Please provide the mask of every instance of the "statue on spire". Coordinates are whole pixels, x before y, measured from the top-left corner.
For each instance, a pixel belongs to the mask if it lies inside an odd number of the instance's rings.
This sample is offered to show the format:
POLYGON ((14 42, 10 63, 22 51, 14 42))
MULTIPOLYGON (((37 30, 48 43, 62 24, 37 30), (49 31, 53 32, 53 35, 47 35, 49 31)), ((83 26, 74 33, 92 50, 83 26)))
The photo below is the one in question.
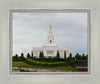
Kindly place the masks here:
POLYGON ((52 30, 52 25, 50 25, 50 30, 52 30))

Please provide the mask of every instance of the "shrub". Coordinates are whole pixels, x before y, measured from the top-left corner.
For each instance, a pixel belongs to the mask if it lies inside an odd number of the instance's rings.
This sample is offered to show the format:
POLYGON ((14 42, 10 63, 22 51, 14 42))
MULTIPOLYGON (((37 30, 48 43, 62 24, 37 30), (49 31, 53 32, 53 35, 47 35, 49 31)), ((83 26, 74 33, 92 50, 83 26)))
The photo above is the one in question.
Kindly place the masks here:
POLYGON ((54 66, 52 67, 59 66, 63 66, 67 63, 65 62, 41 62, 29 59, 25 62, 28 64, 40 66, 54 66))

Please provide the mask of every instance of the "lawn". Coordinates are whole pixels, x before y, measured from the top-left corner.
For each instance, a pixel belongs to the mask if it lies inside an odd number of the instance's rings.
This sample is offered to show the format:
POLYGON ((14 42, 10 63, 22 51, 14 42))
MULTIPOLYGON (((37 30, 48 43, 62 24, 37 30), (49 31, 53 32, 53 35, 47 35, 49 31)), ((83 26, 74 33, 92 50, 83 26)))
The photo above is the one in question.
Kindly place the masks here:
POLYGON ((65 62, 41 62, 33 60, 29 60, 31 59, 28 60, 24 62, 19 61, 13 62, 12 61, 12 66, 15 67, 19 67, 32 68, 39 68, 52 69, 57 69, 69 71, 74 71, 72 72, 76 71, 76 68, 71 66, 67 66, 66 67, 65 62))

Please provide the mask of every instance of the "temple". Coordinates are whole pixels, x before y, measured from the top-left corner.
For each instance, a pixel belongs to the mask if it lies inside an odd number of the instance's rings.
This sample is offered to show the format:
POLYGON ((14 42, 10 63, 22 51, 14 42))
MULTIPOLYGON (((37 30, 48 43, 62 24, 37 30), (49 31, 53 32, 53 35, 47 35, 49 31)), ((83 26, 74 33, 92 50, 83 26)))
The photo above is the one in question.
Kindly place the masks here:
POLYGON ((52 29, 52 25, 50 25, 50 29, 47 41, 47 43, 43 45, 43 46, 39 48, 40 47, 33 47, 33 56, 37 58, 39 58, 40 52, 43 52, 45 58, 52 58, 56 57, 57 53, 57 51, 59 51, 60 57, 60 58, 64 58, 66 53, 66 57, 68 57, 68 48, 63 48, 59 46, 54 43, 54 37, 52 29))

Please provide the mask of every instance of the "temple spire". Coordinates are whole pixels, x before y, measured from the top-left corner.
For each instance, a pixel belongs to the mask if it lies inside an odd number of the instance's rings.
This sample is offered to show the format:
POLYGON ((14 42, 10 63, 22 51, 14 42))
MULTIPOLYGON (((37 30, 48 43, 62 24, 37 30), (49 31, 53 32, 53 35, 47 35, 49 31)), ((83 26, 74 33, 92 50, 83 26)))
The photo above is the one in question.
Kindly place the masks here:
POLYGON ((52 25, 50 25, 50 30, 52 30, 52 25))
POLYGON ((48 43, 54 43, 54 37, 52 29, 52 25, 48 25, 50 26, 50 29, 48 37, 48 43))

